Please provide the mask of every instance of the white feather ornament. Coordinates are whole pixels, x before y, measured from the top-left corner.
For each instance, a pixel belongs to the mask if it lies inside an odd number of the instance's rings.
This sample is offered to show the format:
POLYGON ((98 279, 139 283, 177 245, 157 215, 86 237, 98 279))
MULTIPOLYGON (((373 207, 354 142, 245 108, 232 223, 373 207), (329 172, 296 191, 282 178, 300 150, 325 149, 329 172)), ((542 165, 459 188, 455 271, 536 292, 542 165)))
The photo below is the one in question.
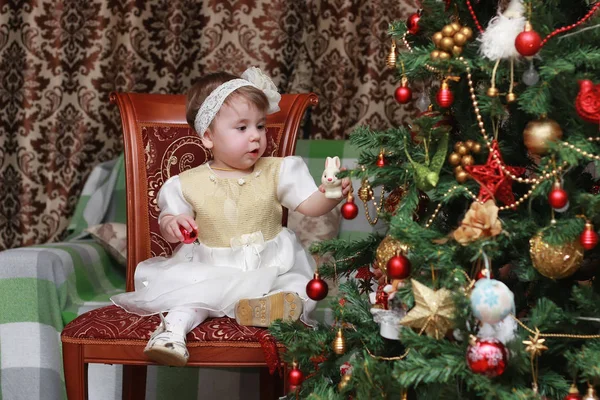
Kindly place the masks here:
POLYGON ((521 0, 511 0, 506 10, 491 20, 483 34, 477 39, 481 42, 480 47, 480 53, 491 60, 507 59, 511 57, 520 56, 515 47, 515 40, 518 34, 522 32, 524 28, 526 20, 523 15, 524 8, 521 0))

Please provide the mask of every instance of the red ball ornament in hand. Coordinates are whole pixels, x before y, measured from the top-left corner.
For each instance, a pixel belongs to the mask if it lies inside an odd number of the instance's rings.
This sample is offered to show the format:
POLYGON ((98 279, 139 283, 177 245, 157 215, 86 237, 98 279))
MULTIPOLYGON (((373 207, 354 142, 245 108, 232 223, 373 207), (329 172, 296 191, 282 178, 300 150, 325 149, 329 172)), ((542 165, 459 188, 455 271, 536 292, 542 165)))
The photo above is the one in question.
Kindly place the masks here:
POLYGON ((387 265, 386 269, 387 277, 392 280, 400 280, 405 279, 410 276, 411 268, 411 264, 409 259, 403 255, 399 254, 394 256, 389 259, 387 265))
POLYGON ((298 367, 296 363, 293 363, 292 369, 289 371, 288 376, 288 381, 290 386, 297 386, 303 383, 304 377, 302 372, 298 367))
POLYGON ((598 235, 595 231, 593 226, 591 222, 586 222, 584 230, 580 236, 580 242, 584 248, 584 249, 589 250, 593 249, 597 244, 599 239, 598 235))
POLYGON ((555 182, 553 189, 549 192, 548 199, 549 203, 553 208, 558 210, 562 209, 567 205, 569 201, 567 192, 562 188, 559 182, 555 182))
POLYGON ((354 199, 353 195, 349 192, 346 203, 343 204, 341 208, 341 215, 346 219, 350 220, 355 218, 358 214, 358 208, 356 204, 354 203, 354 199))
POLYGON ((408 32, 414 35, 418 34, 420 31, 419 21, 421 17, 421 13, 417 11, 417 13, 412 14, 408 19, 406 23, 407 29, 408 32))
POLYGON ((315 301, 319 301, 327 297, 328 291, 328 286, 326 282, 319 276, 318 272, 315 272, 314 277, 308 283, 306 287, 306 292, 309 298, 315 301))
POLYGON ((533 56, 540 50, 541 46, 542 40, 539 34, 533 30, 531 25, 528 21, 525 26, 525 30, 518 35, 515 40, 515 47, 518 52, 523 56, 533 56))
POLYGON ((454 98, 454 96, 450 89, 449 90, 449 85, 445 82, 443 82, 440 89, 437 94, 436 97, 436 101, 439 106, 445 108, 449 107, 453 104, 454 98))
POLYGON ((180 231, 184 237, 183 243, 188 244, 193 243, 197 239, 198 233, 195 229, 191 231, 189 231, 183 227, 181 225, 180 227, 180 231))
POLYGON ((472 336, 471 343, 467 349, 467 353, 466 358, 469 368, 475 373, 481 374, 490 377, 494 377, 502 375, 505 371, 508 360, 508 352, 504 345, 498 340, 493 338, 487 339, 480 339, 472 336))

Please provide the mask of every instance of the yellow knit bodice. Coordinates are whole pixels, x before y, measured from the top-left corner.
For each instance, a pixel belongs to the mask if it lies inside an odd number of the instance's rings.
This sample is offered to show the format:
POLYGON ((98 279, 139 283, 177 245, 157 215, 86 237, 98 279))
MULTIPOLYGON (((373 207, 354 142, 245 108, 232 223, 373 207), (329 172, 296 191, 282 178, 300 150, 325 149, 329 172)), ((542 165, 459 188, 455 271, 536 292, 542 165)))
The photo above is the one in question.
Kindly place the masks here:
POLYGON ((241 178, 220 178, 207 164, 185 171, 179 175, 183 196, 195 211, 195 219, 198 226, 198 234, 200 242, 211 247, 230 247, 230 239, 241 235, 261 231, 265 241, 272 239, 282 230, 282 207, 277 197, 277 189, 282 158, 266 157, 258 160, 254 167, 253 172, 241 178))

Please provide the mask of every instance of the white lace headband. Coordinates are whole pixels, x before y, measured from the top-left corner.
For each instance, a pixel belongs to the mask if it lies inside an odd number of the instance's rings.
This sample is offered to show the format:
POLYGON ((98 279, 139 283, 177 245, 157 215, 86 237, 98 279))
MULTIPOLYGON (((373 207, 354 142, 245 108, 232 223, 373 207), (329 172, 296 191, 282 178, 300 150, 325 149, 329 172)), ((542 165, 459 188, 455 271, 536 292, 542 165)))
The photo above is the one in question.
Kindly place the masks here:
POLYGON ((223 104, 225 100, 231 93, 240 88, 246 86, 253 86, 263 91, 269 102, 269 108, 266 114, 270 114, 279 111, 279 103, 281 96, 278 92, 276 87, 270 78, 266 75, 258 68, 254 67, 250 67, 241 75, 241 79, 233 79, 222 84, 210 93, 199 108, 194 121, 194 127, 197 133, 202 137, 208 128, 223 104))

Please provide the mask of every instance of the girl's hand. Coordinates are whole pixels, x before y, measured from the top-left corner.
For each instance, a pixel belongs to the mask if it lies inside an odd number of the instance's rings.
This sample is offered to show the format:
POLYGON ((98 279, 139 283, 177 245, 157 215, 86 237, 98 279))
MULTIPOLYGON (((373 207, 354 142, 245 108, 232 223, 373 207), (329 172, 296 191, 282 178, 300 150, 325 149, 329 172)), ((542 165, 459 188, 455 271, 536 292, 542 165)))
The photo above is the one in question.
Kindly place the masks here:
POLYGON ((179 228, 182 227, 190 232, 198 229, 196 222, 191 216, 184 214, 180 214, 178 215, 167 215, 162 217, 160 221, 160 227, 161 233, 165 240, 171 243, 174 243, 183 241, 184 237, 179 228))
POLYGON ((352 186, 350 178, 346 178, 348 177, 342 179, 342 190, 343 198, 347 197, 348 193, 352 191, 352 186))

